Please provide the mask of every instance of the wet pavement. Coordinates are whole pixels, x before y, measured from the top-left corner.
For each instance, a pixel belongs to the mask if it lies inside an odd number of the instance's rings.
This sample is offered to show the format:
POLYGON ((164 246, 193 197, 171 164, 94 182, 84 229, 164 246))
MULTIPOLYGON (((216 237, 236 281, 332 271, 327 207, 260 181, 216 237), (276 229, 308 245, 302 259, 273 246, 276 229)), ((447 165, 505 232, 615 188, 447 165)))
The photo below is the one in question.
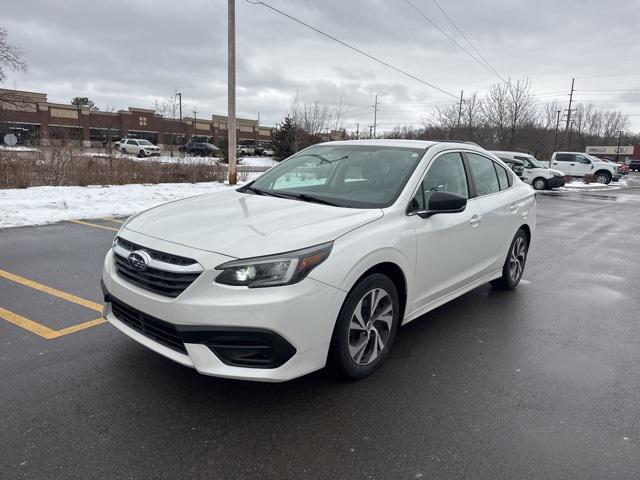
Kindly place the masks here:
POLYGON ((342 382, 324 370, 284 384, 262 384, 208 378, 148 351, 100 320, 98 278, 102 260, 118 227, 118 219, 97 219, 38 227, 0 230, 0 400, 4 411, 0 418, 0 479, 184 478, 259 479, 417 479, 463 478, 640 479, 640 177, 634 175, 627 188, 602 192, 549 192, 538 195, 538 226, 521 286, 514 292, 496 291, 485 285, 401 328, 387 363, 373 377, 357 382, 342 382))

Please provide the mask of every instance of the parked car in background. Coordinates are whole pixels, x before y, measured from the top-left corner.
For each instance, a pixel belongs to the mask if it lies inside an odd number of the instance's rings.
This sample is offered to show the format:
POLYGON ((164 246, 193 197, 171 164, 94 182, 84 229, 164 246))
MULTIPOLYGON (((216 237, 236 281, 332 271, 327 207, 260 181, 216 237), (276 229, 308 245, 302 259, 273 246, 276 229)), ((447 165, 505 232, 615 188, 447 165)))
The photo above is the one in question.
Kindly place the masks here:
POLYGON ((219 148, 213 144, 205 142, 189 142, 184 146, 184 151, 191 155, 198 156, 212 156, 221 151, 219 148))
POLYGON ((640 171, 640 159, 628 159, 625 163, 628 169, 628 171, 640 171))
MULTIPOLYGON (((365 140, 321 143, 300 151, 245 186, 169 203, 130 217, 120 229, 105 259, 102 280, 106 319, 124 334, 157 353, 209 376, 276 382, 295 378, 331 364, 345 378, 364 378, 376 370, 387 357, 399 327, 489 281, 496 288, 511 290, 521 281, 536 223, 535 192, 516 177, 501 160, 480 147, 458 143, 399 140, 365 140)), ((485 301, 504 300, 485 295, 485 301)))
POLYGON ((123 139, 115 143, 116 148, 125 154, 135 155, 141 158, 149 156, 161 156, 160 148, 154 145, 150 141, 143 139, 123 139))
POLYGON ((240 155, 252 156, 256 153, 254 147, 248 146, 238 146, 237 149, 237 154, 240 155))
POLYGON ((597 183, 608 184, 612 181, 617 181, 620 177, 618 165, 613 163, 607 162, 582 152, 553 152, 551 159, 551 167, 555 167, 563 171, 566 176, 577 177, 581 178, 588 174, 593 175, 597 183))
POLYGON ((273 149, 269 148, 265 148, 263 151, 263 155, 266 156, 273 157, 275 154, 273 149))
POLYGON ((565 177, 563 171, 547 168, 532 155, 520 152, 510 151, 493 151, 491 152, 507 163, 508 160, 520 160, 523 164, 523 172, 521 179, 526 183, 530 184, 535 190, 542 190, 560 187, 565 184, 565 177))
POLYGON ((505 158, 501 158, 502 161, 509 166, 510 169, 520 178, 522 178, 524 173, 524 164, 521 160, 512 158, 506 155, 505 158))

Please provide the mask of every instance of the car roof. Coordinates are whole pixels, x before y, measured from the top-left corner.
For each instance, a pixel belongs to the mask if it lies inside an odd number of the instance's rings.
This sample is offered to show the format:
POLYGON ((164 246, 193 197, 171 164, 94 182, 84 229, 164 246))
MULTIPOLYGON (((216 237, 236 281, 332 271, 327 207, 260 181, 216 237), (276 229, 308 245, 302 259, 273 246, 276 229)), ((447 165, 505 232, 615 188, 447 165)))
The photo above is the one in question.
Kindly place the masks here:
POLYGON ((366 139, 362 140, 349 140, 325 142, 317 145, 359 145, 368 146, 391 147, 416 148, 427 149, 436 145, 443 146, 448 146, 468 149, 483 152, 487 152, 485 149, 474 143, 470 142, 459 141, 451 140, 447 141, 427 140, 415 140, 393 139, 366 139))
POLYGON ((518 155, 522 155, 529 156, 533 157, 534 156, 530 154, 525 152, 511 151, 502 151, 490 150, 491 153, 498 155, 514 155, 512 156, 518 155))

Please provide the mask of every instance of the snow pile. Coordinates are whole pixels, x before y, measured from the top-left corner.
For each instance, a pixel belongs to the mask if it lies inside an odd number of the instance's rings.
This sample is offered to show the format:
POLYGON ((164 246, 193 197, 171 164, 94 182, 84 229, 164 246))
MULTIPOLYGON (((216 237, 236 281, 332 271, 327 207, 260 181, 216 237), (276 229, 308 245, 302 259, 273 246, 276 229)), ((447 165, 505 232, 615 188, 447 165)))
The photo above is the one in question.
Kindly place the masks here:
POLYGON ((574 181, 566 184, 560 189, 576 189, 584 191, 596 191, 615 190, 623 188, 628 186, 626 181, 623 179, 621 179, 617 182, 612 182, 609 184, 602 184, 594 182, 589 184, 579 181, 574 181))
POLYGON ((134 184, 117 186, 63 187, 35 187, 24 189, 14 189, 0 190, 0 228, 47 224, 61 221, 117 215, 130 215, 163 203, 179 199, 214 192, 231 187, 218 182, 192 184, 186 183, 154 184, 134 184))
POLYGON ((273 167, 279 163, 271 157, 240 157, 239 160, 239 164, 245 166, 273 167))
POLYGON ((20 145, 12 146, 0 145, 0 150, 4 151, 25 152, 33 152, 38 151, 38 149, 33 147, 21 146, 20 145))

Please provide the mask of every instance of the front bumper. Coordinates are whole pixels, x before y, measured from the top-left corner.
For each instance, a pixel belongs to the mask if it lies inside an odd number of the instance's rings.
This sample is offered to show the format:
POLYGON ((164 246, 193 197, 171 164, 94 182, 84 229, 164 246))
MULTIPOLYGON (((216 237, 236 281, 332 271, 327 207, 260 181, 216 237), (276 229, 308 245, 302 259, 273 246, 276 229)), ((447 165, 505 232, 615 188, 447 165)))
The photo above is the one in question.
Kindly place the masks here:
POLYGON ((146 290, 126 281, 116 273, 111 251, 106 255, 102 278, 105 300, 104 317, 119 330, 150 349, 185 366, 189 366, 204 374, 228 378, 275 382, 289 380, 324 367, 334 326, 346 292, 309 278, 294 285, 253 289, 220 285, 213 281, 218 272, 212 269, 230 258, 218 254, 190 249, 127 231, 126 239, 151 248, 197 259, 206 270, 185 291, 175 298, 169 298, 146 290), (123 320, 122 313, 115 315, 120 305, 174 327, 179 345, 169 343, 123 320), (258 363, 251 366, 239 366, 234 359, 243 356, 242 343, 270 350, 261 357, 253 350, 243 350, 252 359, 257 359, 258 363))
POLYGON ((161 156, 161 152, 159 151, 145 151, 145 154, 148 156, 161 156))
POLYGON ((564 176, 554 176, 546 180, 548 188, 556 188, 561 187, 565 185, 566 181, 564 176))

